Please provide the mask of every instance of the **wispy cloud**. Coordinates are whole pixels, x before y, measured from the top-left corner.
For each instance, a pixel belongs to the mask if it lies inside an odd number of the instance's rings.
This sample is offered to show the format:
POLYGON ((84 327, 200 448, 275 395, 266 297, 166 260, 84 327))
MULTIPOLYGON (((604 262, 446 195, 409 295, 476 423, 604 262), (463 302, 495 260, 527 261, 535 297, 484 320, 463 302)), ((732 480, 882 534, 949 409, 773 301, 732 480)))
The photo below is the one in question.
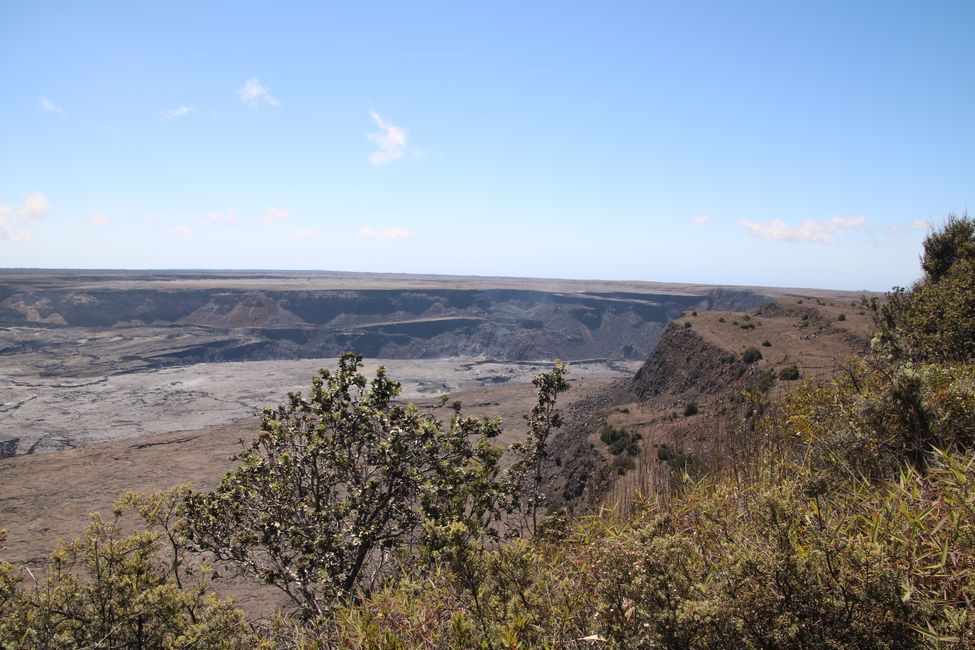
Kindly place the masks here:
POLYGON ((284 220, 289 216, 289 212, 270 206, 266 210, 265 215, 261 220, 261 224, 270 224, 284 220))
POLYGON ((372 227, 366 227, 360 230, 360 236, 369 239, 381 239, 385 240, 402 239, 408 238, 412 235, 412 231, 394 227, 389 227, 379 230, 372 227))
POLYGON ((790 242, 803 242, 834 243, 838 233, 861 229, 866 223, 866 217, 858 216, 856 217, 833 217, 827 220, 818 221, 814 220, 806 220, 801 226, 793 227, 780 220, 765 222, 750 221, 746 219, 740 219, 738 223, 743 226, 756 238, 790 242))
POLYGON ((710 221, 710 217, 707 215, 697 215, 699 216, 694 216, 689 219, 690 222, 694 224, 701 225, 708 223, 710 221))
POLYGON ((241 102, 250 107, 259 107, 263 105, 268 105, 276 107, 280 106, 279 100, 272 95, 269 89, 262 85, 257 78, 247 80, 241 88, 237 92, 238 97, 241 102))
POLYGON ((224 225, 236 225, 237 219, 235 212, 232 210, 223 213, 214 211, 207 214, 207 215, 199 217, 198 222, 199 224, 205 226, 224 225))
POLYGON ((52 101, 45 97, 38 97, 38 105, 41 110, 47 112, 52 113, 63 114, 63 109, 52 101))
POLYGON ((110 222, 110 218, 104 214, 97 214, 92 217, 89 221, 89 227, 96 229, 102 228, 110 222))
POLYGON ((179 237, 186 237, 190 235, 191 231, 183 225, 178 225, 166 231, 170 236, 179 237))
POLYGON ((368 138, 379 148, 369 156, 369 161, 375 166, 380 166, 388 164, 403 157, 407 144, 406 131, 387 121, 374 110, 370 110, 370 116, 381 131, 368 134, 368 138))
POLYGON ((0 203, 0 240, 19 240, 24 241, 32 239, 32 233, 24 227, 22 223, 14 216, 11 206, 0 203))
POLYGON ((167 120, 171 120, 184 117, 196 112, 196 108, 192 106, 181 106, 175 109, 168 109, 160 111, 161 118, 167 120))
POLYGON ((910 223, 910 228, 914 230, 929 230, 929 223, 924 220, 915 220, 910 223))
POLYGON ((298 238, 303 239, 317 239, 320 235, 320 231, 306 230, 300 230, 295 233, 298 238))
POLYGON ((15 213, 10 205, 0 205, 0 239, 27 241, 33 239, 33 234, 28 228, 28 223, 44 216, 49 208, 49 203, 42 193, 36 192, 25 197, 25 205, 15 213))

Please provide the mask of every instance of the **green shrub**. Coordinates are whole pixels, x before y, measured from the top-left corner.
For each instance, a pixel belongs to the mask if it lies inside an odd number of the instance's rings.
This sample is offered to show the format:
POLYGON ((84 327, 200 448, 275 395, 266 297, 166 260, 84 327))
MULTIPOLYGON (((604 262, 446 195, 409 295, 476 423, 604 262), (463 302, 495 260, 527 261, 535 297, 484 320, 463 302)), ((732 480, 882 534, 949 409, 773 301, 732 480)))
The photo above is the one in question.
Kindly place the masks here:
POLYGON ((756 362, 762 359, 763 357, 762 353, 758 349, 754 347, 749 347, 742 353, 741 360, 747 364, 751 364, 756 362))
POLYGON ((779 379, 789 381, 797 380, 800 378, 801 374, 798 368, 794 364, 781 369, 779 373, 779 379))
POLYGON ((695 415, 699 412, 698 404, 694 401, 690 401, 692 402, 687 403, 684 409, 683 413, 685 417, 689 417, 695 415))
POLYGON ((608 424, 604 426, 600 436, 601 441, 607 445, 609 453, 614 456, 626 453, 631 456, 638 455, 640 450, 639 443, 642 439, 642 435, 622 427, 614 427, 608 424))
POLYGON ((762 342, 762 346, 765 347, 771 347, 772 345, 770 341, 766 339, 762 342))

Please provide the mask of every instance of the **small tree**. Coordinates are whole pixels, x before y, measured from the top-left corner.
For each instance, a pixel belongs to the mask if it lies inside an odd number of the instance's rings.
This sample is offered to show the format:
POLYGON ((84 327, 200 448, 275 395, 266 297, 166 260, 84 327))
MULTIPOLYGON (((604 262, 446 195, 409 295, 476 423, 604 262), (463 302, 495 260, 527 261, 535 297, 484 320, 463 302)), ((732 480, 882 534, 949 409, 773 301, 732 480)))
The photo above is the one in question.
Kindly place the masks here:
MULTIPOLYGON (((517 448, 521 454, 511 471, 516 480, 500 478, 501 449, 490 442, 501 432, 501 420, 464 417, 457 402, 449 426, 413 406, 393 403, 401 388, 380 368, 370 383, 361 373, 362 357, 349 353, 341 355, 337 372, 323 370, 313 378, 310 397, 290 393, 288 404, 264 411, 260 436, 235 458, 241 465, 227 474, 213 492, 186 497, 191 541, 230 568, 282 589, 307 619, 321 618, 341 602, 372 592, 398 564, 434 558, 461 572, 464 564, 476 561, 478 546, 498 536, 502 516, 521 506, 533 515, 541 501, 540 486, 549 433, 562 424, 555 406, 555 396, 565 388, 563 364, 535 379, 540 399, 529 418, 529 440, 517 448)), ((476 575, 468 570, 472 589, 476 590, 476 575)))
POLYGON ((533 536, 538 528, 538 511, 545 499, 541 489, 545 465, 548 458, 548 442, 553 431, 561 427, 564 421, 556 407, 557 396, 568 389, 566 364, 557 360, 552 371, 537 375, 532 381, 538 390, 537 401, 530 414, 525 416, 528 423, 528 439, 523 443, 514 443, 510 450, 517 458, 509 471, 512 493, 515 497, 515 506, 521 513, 524 525, 533 536))

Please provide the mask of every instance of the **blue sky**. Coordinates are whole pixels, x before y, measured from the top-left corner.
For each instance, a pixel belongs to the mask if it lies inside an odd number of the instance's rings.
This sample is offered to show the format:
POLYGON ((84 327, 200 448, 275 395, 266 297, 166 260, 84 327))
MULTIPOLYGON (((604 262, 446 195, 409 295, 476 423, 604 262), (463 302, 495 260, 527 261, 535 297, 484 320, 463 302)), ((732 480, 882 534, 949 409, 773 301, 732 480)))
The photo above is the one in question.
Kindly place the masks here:
POLYGON ((975 205, 975 50, 971 43, 975 4, 971 2, 448 2, 332 3, 30 2, 0 2, 0 267, 313 269, 668 281, 882 290, 915 280, 924 228, 975 205))

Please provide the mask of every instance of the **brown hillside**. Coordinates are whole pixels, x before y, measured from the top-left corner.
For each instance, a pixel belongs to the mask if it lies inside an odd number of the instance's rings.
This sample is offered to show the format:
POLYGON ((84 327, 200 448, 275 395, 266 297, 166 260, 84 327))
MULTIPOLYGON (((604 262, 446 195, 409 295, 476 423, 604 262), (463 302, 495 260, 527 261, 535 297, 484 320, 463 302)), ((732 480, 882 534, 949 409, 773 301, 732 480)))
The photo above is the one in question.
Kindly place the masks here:
POLYGON ((848 355, 865 352, 869 343, 870 317, 858 303, 808 298, 789 298, 746 312, 688 312, 668 326, 653 353, 629 384, 622 383, 590 397, 568 413, 568 425, 553 449, 559 467, 551 475, 550 494, 555 501, 588 510, 606 503, 619 507, 630 503, 635 493, 666 494, 673 477, 671 469, 690 463, 700 467, 727 462, 725 444, 732 436, 750 436, 760 413, 742 396, 745 390, 775 402, 801 382, 780 378, 782 371, 794 366, 802 379, 816 381, 834 376, 848 355), (635 453, 610 454, 610 447, 600 437, 607 425, 640 436, 635 453), (749 347, 760 351, 761 358, 748 364, 743 357, 749 347))

